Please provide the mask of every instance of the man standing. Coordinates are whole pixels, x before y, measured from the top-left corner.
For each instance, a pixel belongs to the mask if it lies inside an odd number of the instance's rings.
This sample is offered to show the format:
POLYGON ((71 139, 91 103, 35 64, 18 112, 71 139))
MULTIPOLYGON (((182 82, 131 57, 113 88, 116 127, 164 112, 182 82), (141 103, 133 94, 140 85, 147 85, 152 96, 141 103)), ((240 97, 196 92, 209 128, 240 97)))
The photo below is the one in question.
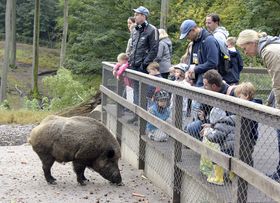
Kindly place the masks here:
POLYGON ((192 49, 189 62, 190 66, 187 74, 190 79, 194 79, 195 83, 195 86, 199 87, 203 87, 203 79, 202 75, 207 71, 211 69, 217 69, 219 62, 219 56, 220 52, 218 43, 212 35, 205 29, 198 27, 194 21, 188 19, 181 24, 180 31, 181 32, 180 39, 184 39, 185 38, 193 42, 192 49))
POLYGON ((206 27, 209 32, 213 34, 216 39, 219 40, 223 41, 225 44, 226 42, 227 37, 228 39, 229 33, 225 27, 220 26, 220 19, 219 15, 213 13, 208 15, 207 15, 205 23, 206 27))
MULTIPOLYGON (((135 20, 136 26, 132 32, 132 48, 131 53, 129 57, 129 63, 131 69, 145 73, 147 73, 146 67, 156 58, 158 50, 159 42, 159 34, 157 28, 150 24, 147 20, 149 14, 149 10, 142 6, 141 6, 136 9, 133 9, 134 13, 135 20)), ((135 80, 133 85, 134 93, 134 104, 139 104, 139 83, 135 80)), ((137 121, 137 117, 135 116, 129 120, 129 123, 133 123, 137 121)))

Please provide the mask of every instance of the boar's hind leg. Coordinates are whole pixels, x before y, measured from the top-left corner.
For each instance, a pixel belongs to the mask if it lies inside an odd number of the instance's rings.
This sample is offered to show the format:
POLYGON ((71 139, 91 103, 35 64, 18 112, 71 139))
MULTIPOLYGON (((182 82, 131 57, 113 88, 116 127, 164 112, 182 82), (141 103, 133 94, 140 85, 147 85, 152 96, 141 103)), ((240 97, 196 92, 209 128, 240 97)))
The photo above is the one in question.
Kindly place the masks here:
POLYGON ((77 161, 73 161, 73 167, 75 172, 77 176, 77 182, 81 184, 82 186, 86 185, 84 181, 88 181, 84 175, 84 173, 86 166, 85 164, 77 161))
POLYGON ((39 154, 39 156, 41 160, 43 166, 42 166, 44 173, 45 178, 48 183, 52 184, 56 184, 56 180, 51 174, 51 168, 55 160, 56 159, 52 156, 48 154, 39 154))

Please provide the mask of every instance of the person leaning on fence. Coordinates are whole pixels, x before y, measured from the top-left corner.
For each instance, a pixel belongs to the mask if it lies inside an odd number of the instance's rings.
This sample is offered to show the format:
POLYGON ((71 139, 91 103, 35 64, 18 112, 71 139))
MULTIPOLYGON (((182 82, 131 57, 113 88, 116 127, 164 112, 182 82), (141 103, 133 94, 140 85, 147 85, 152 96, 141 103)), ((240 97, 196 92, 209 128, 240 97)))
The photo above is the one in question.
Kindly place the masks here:
MULTIPOLYGON (((187 68, 187 64, 181 63, 180 63, 173 66, 175 73, 174 72, 175 80, 174 82, 177 84, 180 84, 186 86, 186 87, 191 85, 189 84, 185 78, 185 73, 187 68)), ((183 124, 186 119, 187 117, 188 102, 188 99, 185 95, 183 98, 182 113, 183 124)), ((174 97, 172 93, 171 103, 170 106, 171 110, 177 104, 174 104, 174 97)))
POLYGON ((230 67, 229 72, 224 75, 223 78, 229 85, 237 85, 239 82, 240 78, 240 74, 243 69, 243 61, 241 56, 239 52, 235 47, 236 42, 236 38, 234 37, 230 37, 226 39, 226 44, 228 48, 230 59, 230 67))
MULTIPOLYGON (((237 45, 243 49, 245 54, 249 56, 254 56, 259 55, 261 58, 265 67, 266 67, 270 76, 272 80, 272 89, 275 96, 275 107, 280 110, 280 73, 279 75, 280 69, 280 38, 278 37, 269 36, 265 33, 259 33, 254 30, 248 29, 240 32, 237 40, 237 45)), ((276 181, 280 182, 280 129, 277 129, 278 148, 279 158, 278 164, 274 173, 267 175, 276 181)))
MULTIPOLYGON (((151 63, 147 66, 147 70, 150 76, 151 75, 157 77, 162 78, 160 71, 160 66, 157 62, 153 62, 151 63)), ((153 98, 156 92, 159 91, 159 88, 155 87, 151 85, 148 85, 147 90, 147 109, 152 105, 154 101, 153 102, 153 98)))
POLYGON ((155 61, 159 63, 160 67, 160 72, 163 78, 168 79, 169 71, 170 66, 171 67, 172 48, 172 43, 168 36, 167 32, 163 29, 158 29, 159 33, 159 46, 157 56, 155 59, 155 61))
MULTIPOLYGON (((210 113, 210 123, 203 125, 203 128, 200 133, 203 138, 204 143, 212 148, 220 150, 228 155, 233 156, 234 154, 234 148, 235 126, 235 115, 227 116, 225 111, 216 107, 213 107, 210 113), (218 146, 214 145, 218 143, 218 146)), ((219 185, 224 185, 224 171, 222 167, 214 163, 213 164, 208 160, 202 157, 201 158, 200 171, 207 176, 207 181, 214 184, 219 185)), ((230 173, 231 180, 234 174, 230 173)))
MULTIPOLYGON (((219 74, 217 70, 208 70, 203 76, 204 89, 220 93, 229 95, 234 96, 234 88, 225 83, 222 79, 222 76, 219 74)), ((206 104, 199 104, 196 111, 197 111, 197 116, 195 116, 194 120, 190 123, 185 126, 184 131, 186 132, 192 136, 200 140, 202 140, 202 136, 201 138, 200 132, 202 129, 202 124, 209 123, 209 115, 212 108, 212 107, 206 104)))
MULTIPOLYGON (((136 9, 133 9, 135 18, 136 25, 132 32, 132 48, 131 53, 129 56, 129 60, 130 68, 143 73, 147 73, 146 69, 149 63, 153 62, 157 55, 159 43, 159 34, 157 28, 150 24, 147 20, 149 14, 149 10, 142 6, 141 6, 136 9)), ((139 82, 134 80, 133 84, 133 88, 134 92, 133 96, 134 104, 139 105, 139 82)), ((133 118, 128 120, 128 123, 132 123, 137 122, 138 118, 135 114, 133 118)))
MULTIPOLYGON (((165 121, 170 117, 170 111, 169 107, 170 99, 169 93, 163 90, 159 90, 161 91, 156 92, 154 98, 155 102, 153 104, 149 109, 149 113, 165 121)), ((157 141, 159 142, 163 142, 167 141, 168 137, 168 135, 150 123, 147 123, 146 128, 146 133, 151 140, 157 141)))
MULTIPOLYGON (((248 132, 249 136, 247 136, 245 142, 247 151, 243 153, 246 153, 247 164, 251 166, 255 165, 254 164, 252 155, 254 150, 254 145, 255 147, 258 137, 258 122, 257 122, 253 120, 247 119, 244 123, 244 127, 246 128, 246 132, 248 132)), ((262 104, 262 100, 257 98, 255 98, 254 99, 256 90, 253 84, 249 82, 244 82, 239 85, 237 85, 234 91, 236 96, 242 99, 250 101, 255 103, 262 104)))
POLYGON ((189 62, 190 66, 188 70, 188 77, 195 80, 195 87, 199 87, 203 86, 203 74, 207 71, 211 69, 217 69, 219 62, 219 54, 220 52, 218 43, 212 35, 205 29, 198 27, 193 20, 188 19, 182 22, 180 29, 180 39, 187 39, 193 42, 192 47, 191 46, 192 51, 189 62))

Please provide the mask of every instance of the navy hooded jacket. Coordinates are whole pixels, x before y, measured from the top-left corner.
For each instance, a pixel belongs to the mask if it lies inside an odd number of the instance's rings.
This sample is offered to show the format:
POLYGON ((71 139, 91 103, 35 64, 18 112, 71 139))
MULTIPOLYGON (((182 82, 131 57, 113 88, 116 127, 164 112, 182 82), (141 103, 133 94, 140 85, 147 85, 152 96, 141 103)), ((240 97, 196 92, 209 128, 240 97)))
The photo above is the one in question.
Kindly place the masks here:
POLYGON ((202 77, 204 73, 211 69, 217 69, 217 68, 219 64, 219 53, 220 55, 219 45, 217 41, 212 34, 210 34, 207 30, 203 29, 202 29, 197 40, 193 41, 193 44, 191 58, 190 64, 195 64, 193 59, 193 55, 197 53, 198 60, 198 64, 196 65, 194 70, 195 74, 195 86, 199 87, 203 86, 203 77, 202 77))
POLYGON ((239 82, 240 78, 240 72, 242 71, 243 67, 243 61, 240 54, 238 50, 234 51, 230 51, 229 49, 230 61, 230 70, 227 74, 223 76, 223 79, 229 84, 237 84, 239 82))

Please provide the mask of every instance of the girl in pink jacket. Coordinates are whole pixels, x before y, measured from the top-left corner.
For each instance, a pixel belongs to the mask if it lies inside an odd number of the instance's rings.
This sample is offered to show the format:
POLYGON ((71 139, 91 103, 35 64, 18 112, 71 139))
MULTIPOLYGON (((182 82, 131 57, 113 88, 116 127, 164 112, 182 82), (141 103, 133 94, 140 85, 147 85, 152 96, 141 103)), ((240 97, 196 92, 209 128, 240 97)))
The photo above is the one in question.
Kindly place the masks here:
MULTIPOLYGON (((113 69, 113 73, 114 77, 115 77, 119 80, 120 77, 129 65, 128 62, 128 56, 124 53, 120 53, 117 58, 117 62, 113 69)), ((125 77, 124 79, 124 83, 126 86, 130 86, 130 82, 128 78, 125 77)))

